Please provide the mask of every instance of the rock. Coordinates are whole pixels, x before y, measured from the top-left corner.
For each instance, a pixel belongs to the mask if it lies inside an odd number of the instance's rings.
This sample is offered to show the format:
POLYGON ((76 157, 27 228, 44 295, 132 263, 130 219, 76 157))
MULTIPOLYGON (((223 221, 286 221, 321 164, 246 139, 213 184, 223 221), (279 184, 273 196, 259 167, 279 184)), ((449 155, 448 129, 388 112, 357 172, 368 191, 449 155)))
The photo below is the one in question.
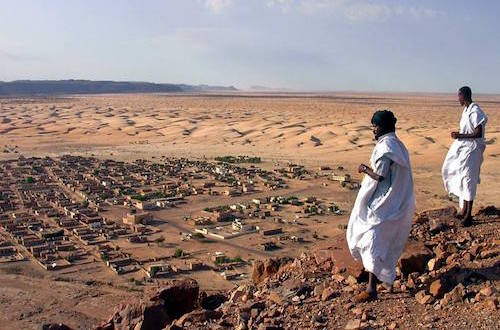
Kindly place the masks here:
POLYGON ((356 330, 361 328, 361 320, 357 319, 355 320, 349 320, 346 325, 345 328, 347 330, 356 330))
POLYGON ((496 288, 492 286, 487 286, 489 287, 485 287, 480 290, 480 294, 487 297, 491 296, 496 292, 496 288))
POLYGON ((317 265, 320 265, 329 260, 331 260, 331 255, 330 251, 326 250, 320 250, 314 253, 314 255, 315 261, 317 265))
POLYGON ((496 249, 489 249, 491 250, 486 250, 481 252, 480 254, 480 258, 482 259, 486 259, 495 257, 500 254, 500 250, 496 249))
POLYGON ((278 305, 282 305, 283 303, 283 297, 282 299, 281 295, 274 291, 271 291, 268 298, 269 298, 269 300, 278 305))
POLYGON ((254 262, 253 266, 252 275, 252 279, 255 284, 261 283, 264 279, 276 274, 281 266, 292 261, 290 258, 284 257, 285 258, 273 259, 267 259, 263 261, 259 260, 254 262))
POLYGON ((245 295, 248 290, 246 285, 241 285, 243 286, 240 286, 230 294, 229 302, 236 302, 240 301, 243 296, 245 295))
POLYGON ((438 218, 434 218, 429 220, 429 231, 434 234, 437 233, 446 228, 446 223, 440 219, 438 218))
POLYGON ((393 322, 389 324, 388 327, 389 330, 393 330, 397 328, 398 326, 396 322, 393 322))
POLYGON ((330 300, 331 298, 335 297, 337 293, 333 288, 329 287, 328 287, 324 289, 321 295, 321 300, 324 301, 330 300))
POLYGON ((421 242, 409 241, 406 246, 404 251, 399 261, 399 266, 401 273, 406 276, 411 273, 416 272, 421 273, 425 271, 427 263, 433 256, 432 252, 421 242))
POLYGON ((171 281, 167 286, 159 290, 157 294, 150 299, 153 301, 161 300, 170 317, 174 318, 178 318, 184 314, 192 311, 198 306, 199 284, 193 279, 183 279, 181 280, 171 281))
POLYGON ((47 324, 43 324, 42 326, 42 330, 72 330, 70 327, 64 324, 60 323, 56 324, 57 323, 51 323, 47 324))
POLYGON ((415 298, 417 301, 417 302, 423 305, 432 303, 433 300, 431 295, 429 295, 424 291, 426 290, 422 290, 416 293, 415 298))
POLYGON ((252 308, 250 312, 251 317, 254 319, 255 319, 259 316, 260 312, 261 311, 257 308, 252 308))
POLYGON ((209 310, 214 310, 216 309, 226 301, 227 301, 227 297, 223 294, 217 293, 216 294, 204 295, 201 297, 199 305, 203 308, 209 310))
POLYGON ((444 295, 445 291, 445 286, 441 279, 439 279, 432 282, 432 284, 430 286, 429 291, 431 295, 435 298, 440 298, 444 295))
POLYGON ((445 306, 451 303, 456 303, 461 302, 463 301, 464 293, 464 286, 460 283, 452 290, 448 293, 446 293, 441 301, 441 306, 445 306))
POLYGON ((490 310, 495 311, 497 310, 498 306, 498 299, 496 298, 488 298, 485 302, 485 307, 490 310))
POLYGON ((433 271, 434 270, 438 267, 437 263, 437 259, 435 258, 433 258, 429 260, 427 264, 427 267, 429 271, 433 271))
POLYGON ((350 275, 349 275, 347 279, 347 284, 351 286, 356 285, 358 282, 356 278, 354 276, 350 275))

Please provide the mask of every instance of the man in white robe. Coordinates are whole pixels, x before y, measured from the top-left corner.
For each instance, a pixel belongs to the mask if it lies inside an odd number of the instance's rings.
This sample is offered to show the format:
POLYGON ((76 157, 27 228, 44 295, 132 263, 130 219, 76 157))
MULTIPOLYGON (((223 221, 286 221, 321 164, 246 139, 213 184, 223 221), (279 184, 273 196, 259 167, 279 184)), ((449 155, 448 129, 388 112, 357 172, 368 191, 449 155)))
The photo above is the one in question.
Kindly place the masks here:
POLYGON ((464 86, 458 90, 458 99, 460 103, 464 108, 461 119, 459 132, 452 132, 451 135, 455 140, 452 144, 445 159, 442 169, 442 174, 445 188, 448 193, 457 196, 459 199, 460 212, 456 216, 461 219, 464 226, 469 226, 472 221, 472 211, 473 201, 476 194, 477 186, 480 182, 480 169, 483 159, 483 155, 485 148, 485 128, 488 118, 478 105, 472 101, 472 93, 470 87, 464 86))
POLYGON ((404 145, 395 134, 395 127, 396 119, 391 111, 376 111, 372 119, 373 132, 377 141, 370 160, 371 167, 361 164, 358 172, 366 174, 363 180, 351 214, 347 230, 347 241, 352 256, 357 260, 361 259, 364 267, 369 273, 369 282, 366 290, 355 298, 356 303, 377 299, 376 285, 378 280, 388 285, 392 285, 396 276, 395 271, 396 265, 407 241, 411 228, 415 206, 412 171, 408 151, 404 145))

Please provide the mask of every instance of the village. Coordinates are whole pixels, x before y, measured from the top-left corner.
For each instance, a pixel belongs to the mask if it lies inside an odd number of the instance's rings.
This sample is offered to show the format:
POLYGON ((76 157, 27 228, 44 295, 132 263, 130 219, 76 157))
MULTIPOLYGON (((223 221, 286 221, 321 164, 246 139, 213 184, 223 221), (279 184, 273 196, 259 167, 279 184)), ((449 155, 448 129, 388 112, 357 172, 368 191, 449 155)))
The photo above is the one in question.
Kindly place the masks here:
POLYGON ((319 240, 327 238, 329 234, 346 228, 338 220, 346 218, 345 211, 359 185, 339 166, 333 171, 328 165, 312 170, 293 164, 282 166, 262 165, 259 157, 231 156, 218 157, 213 161, 163 157, 159 160, 137 160, 131 163, 106 159, 67 155, 57 158, 21 158, 0 162, 0 174, 3 178, 0 188, 0 263, 13 263, 29 260, 40 266, 43 270, 55 272, 97 263, 101 263, 115 276, 125 276, 130 282, 140 285, 158 282, 172 277, 196 274, 208 281, 214 277, 230 282, 247 279, 253 259, 268 256, 280 256, 297 253, 319 240), (327 188, 345 192, 345 200, 336 201, 331 199, 327 188))

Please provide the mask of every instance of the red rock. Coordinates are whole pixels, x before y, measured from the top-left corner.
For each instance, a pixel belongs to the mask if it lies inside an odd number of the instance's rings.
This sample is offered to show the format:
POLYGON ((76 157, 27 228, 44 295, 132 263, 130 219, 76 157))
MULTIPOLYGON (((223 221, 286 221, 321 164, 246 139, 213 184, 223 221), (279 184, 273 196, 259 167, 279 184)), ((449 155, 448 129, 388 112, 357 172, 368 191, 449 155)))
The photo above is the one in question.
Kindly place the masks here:
POLYGON ((427 263, 433 256, 432 252, 421 242, 413 241, 409 241, 406 246, 404 251, 399 261, 399 266, 401 273, 407 276, 409 274, 415 272, 421 273, 425 271, 427 263))
POLYGON ((331 298, 335 297, 337 293, 333 288, 329 287, 328 287, 324 289, 321 295, 321 300, 324 301, 330 300, 331 298))
POLYGON ((320 265, 329 260, 331 260, 331 254, 329 250, 318 250, 320 251, 316 251, 314 254, 315 261, 317 265, 320 265))
POLYGON ((488 286, 488 287, 483 288, 480 290, 480 294, 482 294, 484 296, 488 297, 492 295, 496 292, 496 288, 492 286, 488 286))
POLYGON ((345 327, 346 330, 356 330, 361 328, 361 320, 357 319, 358 320, 349 320, 345 327))
POLYGON ((435 298, 440 298, 444 295, 445 291, 445 287, 444 284, 441 279, 437 279, 439 280, 435 280, 430 286, 429 291, 431 295, 435 298))
MULTIPOLYGON (((222 317, 222 312, 220 311, 206 310, 196 310, 185 314, 174 323, 178 326, 181 327, 186 323, 188 322, 193 323, 199 323, 204 322, 210 320, 218 319, 222 317)), ((148 328, 143 328, 146 329, 150 329, 148 328)))
POLYGON ((265 279, 277 273, 281 266, 292 261, 290 258, 286 258, 274 259, 267 259, 263 261, 259 260, 254 262, 253 266, 252 277, 254 284, 260 283, 265 279))
POLYGON ((42 325, 42 330, 71 330, 73 329, 64 324, 60 323, 56 324, 57 323, 49 323, 51 324, 46 324, 42 325))
POLYGON ((426 294, 425 290, 422 290, 416 293, 415 298, 417 301, 417 302, 423 305, 428 304, 432 302, 432 296, 426 294))
POLYGON ((271 291, 268 298, 270 298, 268 299, 278 305, 282 305, 283 303, 283 298, 277 292, 271 291))

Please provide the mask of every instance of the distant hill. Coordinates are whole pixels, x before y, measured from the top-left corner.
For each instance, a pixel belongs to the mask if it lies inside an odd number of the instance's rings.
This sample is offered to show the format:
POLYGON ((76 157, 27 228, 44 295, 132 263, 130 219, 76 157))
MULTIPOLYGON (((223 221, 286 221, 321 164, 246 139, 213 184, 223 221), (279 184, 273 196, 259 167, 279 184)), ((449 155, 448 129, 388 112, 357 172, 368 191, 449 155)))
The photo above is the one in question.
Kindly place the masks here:
POLYGON ((128 82, 106 81, 76 80, 18 80, 9 82, 0 82, 0 95, 6 96, 13 95, 43 95, 66 94, 93 94, 116 93, 158 93, 181 92, 197 92, 220 91, 236 91, 237 89, 233 86, 226 87, 222 86, 197 85, 175 84, 164 84, 144 82, 128 82))

